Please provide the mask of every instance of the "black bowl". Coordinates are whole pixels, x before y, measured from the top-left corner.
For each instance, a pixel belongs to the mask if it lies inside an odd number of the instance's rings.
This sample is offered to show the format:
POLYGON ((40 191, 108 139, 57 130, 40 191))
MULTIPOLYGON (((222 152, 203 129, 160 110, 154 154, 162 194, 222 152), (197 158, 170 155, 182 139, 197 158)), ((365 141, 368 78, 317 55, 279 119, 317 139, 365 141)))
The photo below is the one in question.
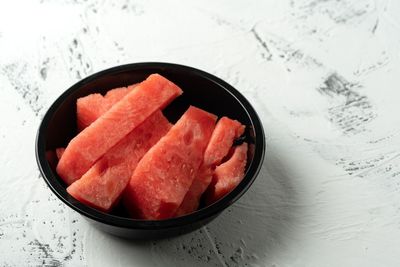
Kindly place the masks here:
POLYGON ((96 227, 106 232, 122 237, 136 239, 160 238, 185 233, 201 227, 213 219, 242 196, 248 189, 255 179, 263 162, 265 147, 265 139, 262 124, 254 109, 246 99, 234 88, 220 79, 210 74, 190 67, 167 63, 136 63, 116 67, 99 72, 88 77, 75 84, 61 95, 51 106, 45 115, 38 131, 36 142, 36 156, 37 162, 44 179, 52 191, 67 205, 88 219, 96 227), (76 134, 76 100, 80 97, 97 92, 104 93, 110 89, 140 82, 153 73, 158 73, 173 81, 185 92, 165 109, 164 113, 170 121, 175 122, 191 104, 220 116, 227 116, 237 120, 246 125, 245 140, 250 144, 246 174, 242 182, 230 193, 219 201, 209 206, 204 207, 193 213, 181 217, 158 221, 130 219, 121 207, 115 208, 111 214, 107 214, 80 203, 67 193, 66 186, 55 171, 56 159, 54 149, 60 147, 65 147, 76 134))

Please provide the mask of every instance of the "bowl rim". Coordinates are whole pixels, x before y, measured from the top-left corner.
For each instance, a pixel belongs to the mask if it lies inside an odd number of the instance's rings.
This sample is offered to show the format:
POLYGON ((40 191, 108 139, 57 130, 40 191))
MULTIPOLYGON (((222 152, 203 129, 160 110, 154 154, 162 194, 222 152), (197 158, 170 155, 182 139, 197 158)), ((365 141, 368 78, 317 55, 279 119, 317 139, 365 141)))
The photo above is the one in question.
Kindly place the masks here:
POLYGON ((256 178, 264 161, 266 145, 263 127, 260 119, 255 110, 249 102, 239 91, 229 84, 221 79, 207 72, 191 67, 179 64, 162 62, 141 62, 121 65, 99 71, 75 83, 59 96, 48 109, 43 118, 37 131, 35 146, 35 151, 36 159, 41 175, 53 193, 63 202, 68 206, 79 213, 95 221, 108 225, 124 228, 140 230, 148 230, 163 229, 179 227, 186 225, 212 217, 218 214, 235 202, 248 190, 256 178), (105 213, 97 210, 81 203, 70 196, 51 169, 46 157, 45 144, 45 131, 54 113, 66 98, 84 85, 104 75, 114 74, 122 72, 139 70, 147 68, 174 69, 189 72, 207 79, 221 87, 233 96, 243 107, 251 121, 255 134, 255 146, 253 158, 242 181, 236 188, 223 198, 213 204, 186 215, 163 220, 144 220, 127 218, 105 213))

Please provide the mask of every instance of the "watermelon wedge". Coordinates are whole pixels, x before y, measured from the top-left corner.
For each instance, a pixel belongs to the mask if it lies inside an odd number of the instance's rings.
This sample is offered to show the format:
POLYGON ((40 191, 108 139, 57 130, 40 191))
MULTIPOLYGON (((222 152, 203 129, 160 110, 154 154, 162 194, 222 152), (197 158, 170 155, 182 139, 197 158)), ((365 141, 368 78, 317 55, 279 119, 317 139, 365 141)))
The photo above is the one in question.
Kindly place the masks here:
POLYGON ((112 107, 113 105, 119 101, 124 97, 140 83, 136 83, 127 87, 123 87, 110 90, 104 95, 105 104, 108 105, 108 109, 112 107))
POLYGON ((219 164, 228 153, 235 139, 241 136, 244 132, 245 127, 239 122, 231 119, 227 117, 222 117, 217 124, 210 140, 210 143, 207 147, 204 157, 205 161, 205 165, 215 166, 219 164))
POLYGON ((135 216, 144 219, 149 219, 156 220, 169 218, 174 216, 196 175, 202 161, 204 151, 208 143, 215 125, 216 120, 216 116, 198 108, 191 106, 165 136, 155 145, 148 151, 139 163, 134 172, 124 194, 124 201, 127 209, 135 216))
POLYGON ((223 116, 216 125, 204 154, 204 159, 198 175, 194 180, 181 205, 177 211, 176 216, 181 216, 192 212, 198 209, 201 197, 211 183, 214 167, 220 164, 222 160, 226 157, 232 146, 235 139, 241 136, 244 131, 244 126, 237 121, 223 116))
POLYGON ((77 100, 77 120, 78 130, 81 131, 92 123, 112 107, 116 103, 129 93, 133 89, 138 85, 136 84, 126 87, 113 89, 107 92, 105 96, 97 93, 82 97, 77 100))
POLYGON ((103 112, 103 108, 102 108, 104 100, 104 98, 101 94, 95 93, 96 94, 91 94, 87 96, 79 98, 77 101, 77 123, 78 131, 81 131, 88 126, 93 122, 99 117, 100 117, 103 112))
POLYGON ((162 76, 157 74, 152 74, 144 81, 111 108, 71 140, 57 166, 57 172, 68 186, 75 181, 88 171, 93 164, 112 147, 153 113, 158 109, 162 109, 183 92, 180 88, 162 76))
POLYGON ((157 111, 121 140, 101 157, 81 178, 70 185, 67 190, 73 197, 83 203, 106 212, 112 208, 119 198, 129 181, 139 161, 150 148, 163 136, 167 133, 172 126, 159 110, 157 111))
POLYGON ((209 187, 206 193, 206 198, 207 206, 217 201, 233 190, 242 180, 244 178, 246 162, 247 162, 247 153, 248 147, 247 143, 243 143, 243 144, 235 147, 231 158, 217 167, 214 172, 212 182, 209 187))
POLYGON ((184 198, 175 215, 176 216, 182 216, 193 212, 198 209, 201 197, 203 193, 204 193, 211 182, 212 178, 212 170, 210 167, 206 167, 202 165, 199 170, 197 175, 194 180, 184 198))

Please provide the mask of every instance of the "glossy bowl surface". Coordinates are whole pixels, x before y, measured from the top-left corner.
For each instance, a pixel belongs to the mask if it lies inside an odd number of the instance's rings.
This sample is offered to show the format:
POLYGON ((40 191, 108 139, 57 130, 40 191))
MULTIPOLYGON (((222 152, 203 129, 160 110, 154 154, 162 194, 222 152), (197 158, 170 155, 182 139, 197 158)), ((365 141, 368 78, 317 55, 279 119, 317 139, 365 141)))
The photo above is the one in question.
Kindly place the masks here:
POLYGON ((255 110, 242 94, 226 82, 208 73, 194 68, 175 64, 150 62, 148 63, 136 63, 114 67, 94 74, 80 81, 68 89, 53 103, 46 113, 38 130, 36 142, 36 156, 38 165, 45 181, 56 196, 68 206, 87 218, 96 227, 106 232, 122 237, 136 239, 153 239, 182 234, 198 228, 209 222, 237 200, 246 192, 257 176, 262 165, 265 151, 265 139, 262 124, 255 110), (129 219, 123 207, 118 206, 109 214, 96 210, 77 201, 67 193, 66 186, 55 171, 56 161, 55 148, 65 147, 76 134, 76 100, 80 97, 93 93, 104 93, 111 89, 136 83, 142 81, 151 73, 159 73, 180 86, 185 93, 170 104, 163 112, 171 122, 176 122, 190 104, 220 116, 227 116, 237 120, 246 125, 245 139, 250 145, 246 174, 242 182, 229 194, 219 201, 209 206, 204 207, 193 213, 181 217, 158 221, 129 219))

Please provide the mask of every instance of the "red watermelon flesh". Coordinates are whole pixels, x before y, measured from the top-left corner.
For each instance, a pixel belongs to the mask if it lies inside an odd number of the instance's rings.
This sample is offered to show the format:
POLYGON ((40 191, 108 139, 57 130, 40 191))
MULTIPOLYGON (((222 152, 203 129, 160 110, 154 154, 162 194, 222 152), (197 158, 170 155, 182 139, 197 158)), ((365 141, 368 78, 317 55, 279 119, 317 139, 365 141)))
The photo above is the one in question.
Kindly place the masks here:
POLYGON ((119 198, 129 181, 139 161, 148 150, 163 136, 169 131, 171 125, 159 110, 157 111, 126 136, 113 147, 88 170, 81 178, 70 185, 67 189, 68 193, 81 202, 93 207, 107 212, 112 208, 119 198))
POLYGON ((208 167, 204 167, 204 165, 202 165, 199 170, 198 173, 185 196, 175 215, 176 216, 182 216, 190 213, 198 209, 198 208, 202 194, 205 192, 210 183, 212 179, 212 169, 208 167))
POLYGON ((77 100, 77 120, 78 130, 81 131, 92 123, 112 107, 116 103, 129 93, 133 89, 135 88, 137 84, 135 84, 128 87, 125 87, 113 89, 107 92, 105 96, 97 93, 82 97, 77 100))
POLYGON ((143 219, 148 219, 157 220, 170 218, 174 216, 196 175, 202 161, 204 151, 208 143, 216 122, 216 116, 195 107, 191 106, 165 136, 155 145, 148 151, 139 163, 133 174, 124 194, 124 200, 126 207, 133 215, 143 219))
POLYGON ((247 143, 243 143, 243 144, 235 147, 233 153, 232 157, 225 162, 218 166, 216 168, 213 175, 212 182, 208 189, 206 193, 206 199, 207 205, 211 204, 217 201, 233 190, 242 180, 244 178, 246 162, 247 162, 247 153, 248 147, 247 143))
POLYGON ((177 211, 176 215, 180 216, 191 213, 197 209, 199 205, 201 196, 206 190, 210 184, 212 179, 213 171, 216 165, 220 164, 222 160, 226 157, 230 150, 235 139, 241 136, 244 131, 244 126, 237 121, 223 116, 218 122, 214 130, 209 143, 205 151, 203 163, 199 171, 199 175, 194 180, 181 205, 177 211))
POLYGON ((110 108, 116 103, 129 93, 131 90, 135 88, 138 84, 133 84, 133 85, 126 87, 118 88, 110 90, 104 95, 104 99, 106 100, 106 104, 110 105, 107 107, 110 108))
POLYGON ((130 91, 124 98, 119 101, 111 108, 71 140, 57 166, 57 172, 67 185, 79 179, 83 174, 87 172, 94 163, 126 135, 139 125, 147 118, 158 109, 162 109, 183 92, 180 88, 162 76, 157 74, 152 74, 144 81, 138 85, 135 90, 130 91))
POLYGON ((61 148, 63 147, 59 148, 58 147, 55 151, 58 159, 59 161, 62 156, 65 150, 65 148, 61 148))
POLYGON ((228 153, 235 139, 239 137, 243 134, 245 128, 240 122, 231 119, 227 117, 222 117, 218 122, 213 133, 204 155, 205 165, 214 166, 220 164, 223 159, 228 153))
POLYGON ((77 101, 77 122, 78 130, 80 131, 87 127, 88 126, 93 122, 101 115, 104 99, 102 95, 97 93, 95 94, 91 94, 87 96, 79 98, 77 101))

